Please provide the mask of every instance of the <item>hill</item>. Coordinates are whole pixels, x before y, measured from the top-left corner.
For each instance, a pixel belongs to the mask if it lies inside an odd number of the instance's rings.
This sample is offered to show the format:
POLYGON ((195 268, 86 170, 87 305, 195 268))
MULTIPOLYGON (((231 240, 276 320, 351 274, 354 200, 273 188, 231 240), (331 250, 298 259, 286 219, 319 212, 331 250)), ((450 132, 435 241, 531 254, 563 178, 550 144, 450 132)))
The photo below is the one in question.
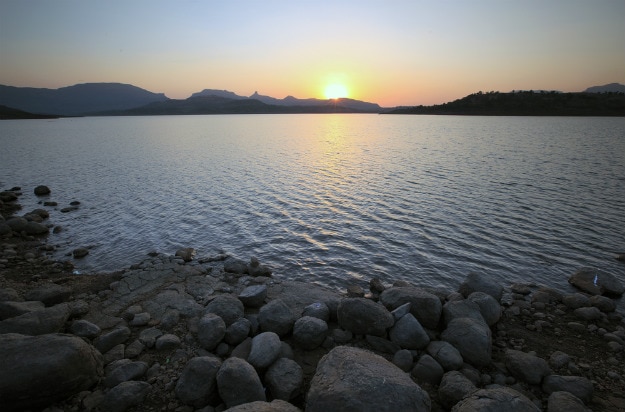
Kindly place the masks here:
POLYGON ((164 115, 191 115, 214 114, 285 114, 308 113, 377 113, 378 111, 359 110, 352 107, 354 101, 346 99, 327 100, 315 105, 288 105, 268 104, 254 98, 229 98, 216 95, 196 95, 187 99, 181 100, 172 99, 162 102, 156 102, 140 107, 126 110, 101 112, 92 114, 104 116, 112 115, 123 116, 164 115))
POLYGON ((31 113, 9 107, 0 104, 0 120, 26 119, 53 119, 61 117, 57 115, 44 115, 31 113))
POLYGON ((339 106, 359 112, 379 113, 383 109, 377 104, 346 98, 336 99, 328 99, 326 100, 313 98, 299 99, 292 96, 288 96, 282 99, 275 98, 270 96, 262 95, 257 92, 248 97, 238 95, 232 92, 225 90, 206 89, 200 92, 195 93, 190 97, 211 96, 215 96, 239 100, 248 99, 259 101, 268 105, 281 106, 289 106, 306 107, 310 108, 315 107, 339 106))
POLYGON ((585 92, 590 93, 604 93, 608 92, 625 93, 625 85, 624 85, 617 83, 612 83, 601 86, 596 86, 590 87, 585 90, 585 92))
POLYGON ((498 116, 625 116, 625 93, 572 93, 521 91, 510 93, 492 92, 485 93, 479 92, 451 102, 438 105, 428 106, 401 107, 385 112, 385 114, 424 114, 447 115, 475 115, 498 116))
POLYGON ((164 94, 153 93, 135 86, 117 83, 86 83, 55 89, 19 87, 0 85, 0 104, 31 113, 46 114, 52 113, 69 116, 82 115, 91 112, 110 110, 121 110, 128 109, 159 101, 164 101, 168 99, 164 94))

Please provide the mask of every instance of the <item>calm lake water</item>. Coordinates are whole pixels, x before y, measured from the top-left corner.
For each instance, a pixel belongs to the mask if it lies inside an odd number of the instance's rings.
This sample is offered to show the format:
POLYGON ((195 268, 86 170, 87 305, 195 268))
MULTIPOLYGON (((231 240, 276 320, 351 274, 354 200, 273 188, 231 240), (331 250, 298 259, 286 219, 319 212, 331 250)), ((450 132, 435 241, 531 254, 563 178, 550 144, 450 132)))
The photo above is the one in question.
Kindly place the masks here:
POLYGON ((308 281, 339 288, 354 280, 364 287, 374 275, 388 283, 400 278, 423 286, 456 288, 469 271, 484 273, 507 285, 513 282, 535 282, 568 291, 567 278, 582 266, 600 267, 625 281, 625 265, 613 259, 615 254, 625 252, 625 118, 552 118, 359 115, 228 115, 222 116, 114 117, 0 122, 0 190, 22 185, 24 214, 39 205, 31 189, 40 184, 48 185, 59 206, 51 209, 51 221, 66 230, 49 238, 58 247, 58 258, 78 246, 94 246, 89 256, 75 264, 83 272, 116 270, 140 261, 152 250, 173 254, 180 247, 196 247, 200 256, 223 251, 246 260, 255 255, 281 277, 308 281), (81 201, 79 210, 65 214, 59 211, 73 200, 81 201))

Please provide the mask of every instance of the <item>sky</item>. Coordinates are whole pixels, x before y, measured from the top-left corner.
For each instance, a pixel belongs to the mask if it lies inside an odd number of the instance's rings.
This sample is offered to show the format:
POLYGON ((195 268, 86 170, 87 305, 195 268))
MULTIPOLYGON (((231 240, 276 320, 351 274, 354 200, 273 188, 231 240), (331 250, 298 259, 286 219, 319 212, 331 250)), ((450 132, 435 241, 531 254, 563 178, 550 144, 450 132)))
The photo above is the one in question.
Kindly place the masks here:
POLYGON ((246 97, 256 92, 275 97, 324 98, 330 86, 352 98, 377 103, 384 106, 441 104, 478 91, 544 90, 581 91, 588 87, 615 82, 625 84, 625 0, 427 0, 283 1, 265 0, 193 1, 127 0, 0 0, 0 85, 55 88, 89 82, 117 82, 130 84, 180 100, 206 88, 232 91, 246 97))

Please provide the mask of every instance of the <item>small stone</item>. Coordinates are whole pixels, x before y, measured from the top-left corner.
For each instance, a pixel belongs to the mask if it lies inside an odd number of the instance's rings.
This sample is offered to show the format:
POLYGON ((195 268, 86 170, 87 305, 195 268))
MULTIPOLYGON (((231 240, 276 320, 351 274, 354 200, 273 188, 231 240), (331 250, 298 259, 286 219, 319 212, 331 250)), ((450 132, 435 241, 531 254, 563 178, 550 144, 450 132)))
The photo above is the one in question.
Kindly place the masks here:
POLYGON ((181 342, 179 337, 173 334, 165 334, 156 339, 155 346, 156 350, 161 351, 170 351, 175 349, 180 346, 181 342))
POLYGON ((82 258, 88 255, 89 254, 89 250, 87 248, 81 247, 73 250, 72 253, 73 257, 77 259, 82 258))
POLYGON ((34 194, 37 196, 43 196, 48 195, 52 192, 51 191, 48 187, 44 185, 42 185, 35 187, 34 192, 34 194))

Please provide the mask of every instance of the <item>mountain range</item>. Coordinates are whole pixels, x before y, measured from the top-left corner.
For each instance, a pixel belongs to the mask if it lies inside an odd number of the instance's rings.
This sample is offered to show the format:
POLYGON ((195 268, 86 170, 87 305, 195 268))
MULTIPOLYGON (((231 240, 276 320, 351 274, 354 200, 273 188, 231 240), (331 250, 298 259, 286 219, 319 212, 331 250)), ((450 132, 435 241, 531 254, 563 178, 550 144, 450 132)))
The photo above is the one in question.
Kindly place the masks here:
POLYGON ((290 96, 280 99, 255 93, 248 97, 238 95, 228 90, 207 89, 194 93, 188 99, 170 99, 162 93, 154 93, 129 84, 111 83, 86 83, 55 89, 20 87, 0 85, 0 118, 30 118, 62 116, 78 116, 202 114, 314 113, 465 114, 490 114, 525 115, 529 114, 556 115, 625 115, 621 102, 624 98, 625 86, 617 83, 591 87, 580 93, 567 93, 539 91, 501 93, 497 92, 477 93, 444 105, 401 107, 384 109, 377 104, 346 98, 324 100, 313 98, 301 99, 290 96), (584 95, 601 95, 602 97, 584 97, 584 95))
POLYGON ((206 89, 186 99, 170 99, 161 93, 154 93, 129 84, 111 83, 87 83, 55 89, 19 87, 0 85, 0 105, 26 112, 38 114, 68 116, 103 115, 191 114, 242 113, 378 113, 383 110, 379 105, 347 98, 322 100, 323 99, 299 99, 291 96, 281 99, 261 95, 256 92, 247 98, 225 90, 206 89))

